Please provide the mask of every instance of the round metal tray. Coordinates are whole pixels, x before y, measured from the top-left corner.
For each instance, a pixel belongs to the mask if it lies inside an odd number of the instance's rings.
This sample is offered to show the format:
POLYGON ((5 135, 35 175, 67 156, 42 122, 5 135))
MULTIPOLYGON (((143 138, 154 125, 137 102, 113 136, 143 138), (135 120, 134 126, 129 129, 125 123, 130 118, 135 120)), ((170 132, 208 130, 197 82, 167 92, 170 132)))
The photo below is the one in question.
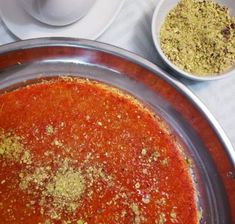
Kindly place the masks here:
POLYGON ((109 84, 125 91, 133 95, 147 105, 167 122, 173 132, 185 147, 185 152, 193 161, 193 177, 196 184, 199 200, 198 202, 202 212, 202 216, 201 223, 222 224, 235 223, 235 152, 231 144, 221 128, 214 118, 202 103, 182 84, 169 76, 155 65, 140 57, 124 50, 108 45, 92 41, 58 38, 50 39, 37 39, 18 42, 0 47, 0 94, 5 91, 9 91, 27 84, 37 82, 42 79, 48 78, 60 75, 67 75, 94 79, 109 84))

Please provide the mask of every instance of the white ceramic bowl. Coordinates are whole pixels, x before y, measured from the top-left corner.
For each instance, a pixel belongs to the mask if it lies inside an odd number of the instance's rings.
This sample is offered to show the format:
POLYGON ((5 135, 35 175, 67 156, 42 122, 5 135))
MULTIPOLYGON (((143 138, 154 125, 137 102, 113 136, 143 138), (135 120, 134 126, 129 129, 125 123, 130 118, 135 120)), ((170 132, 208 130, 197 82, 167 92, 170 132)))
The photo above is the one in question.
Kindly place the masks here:
MULTIPOLYGON (((152 20, 152 37, 156 48, 159 54, 164 61, 171 69, 175 71, 183 77, 186 78, 199 81, 204 81, 215 80, 227 77, 231 75, 235 75, 235 64, 228 70, 225 72, 218 75, 213 75, 213 74, 202 77, 203 76, 198 76, 183 70, 171 62, 165 55, 162 50, 160 46, 160 29, 165 19, 165 18, 171 9, 175 7, 179 2, 181 0, 160 0, 155 9, 152 20)), ((229 8, 231 15, 235 16, 235 0, 213 0, 216 2, 225 6, 229 8)))

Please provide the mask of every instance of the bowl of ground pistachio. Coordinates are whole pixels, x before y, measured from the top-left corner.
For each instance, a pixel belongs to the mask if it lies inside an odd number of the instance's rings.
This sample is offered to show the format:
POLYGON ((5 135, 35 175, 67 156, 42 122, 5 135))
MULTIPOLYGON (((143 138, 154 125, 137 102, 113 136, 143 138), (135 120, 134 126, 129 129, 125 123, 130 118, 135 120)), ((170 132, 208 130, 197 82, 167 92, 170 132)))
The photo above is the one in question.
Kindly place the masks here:
POLYGON ((158 4, 153 15, 152 26, 152 34, 154 43, 158 52, 167 65, 183 77, 199 81, 220 79, 231 75, 235 75, 235 4, 234 0, 161 0, 158 4))

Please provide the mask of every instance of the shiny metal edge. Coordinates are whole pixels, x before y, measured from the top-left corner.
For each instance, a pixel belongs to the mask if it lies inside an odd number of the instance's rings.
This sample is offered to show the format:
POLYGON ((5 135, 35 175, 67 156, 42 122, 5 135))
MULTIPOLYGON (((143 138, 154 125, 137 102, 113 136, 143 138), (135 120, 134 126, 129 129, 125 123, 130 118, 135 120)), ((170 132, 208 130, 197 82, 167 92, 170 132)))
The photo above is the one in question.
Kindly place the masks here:
POLYGON ((201 113, 208 121, 211 127, 224 147, 229 158, 234 168, 235 168, 235 150, 233 146, 222 128, 219 123, 212 114, 209 110, 200 100, 196 95, 183 84, 176 79, 170 76, 163 70, 156 65, 146 59, 131 52, 118 47, 96 41, 86 40, 87 39, 66 38, 60 37, 56 38, 43 38, 31 39, 12 43, 4 45, 0 47, 0 54, 2 54, 13 51, 17 50, 49 46, 79 47, 80 48, 95 50, 112 54, 137 64, 149 70, 163 79, 168 83, 174 87, 182 94, 192 102, 193 104, 201 113))

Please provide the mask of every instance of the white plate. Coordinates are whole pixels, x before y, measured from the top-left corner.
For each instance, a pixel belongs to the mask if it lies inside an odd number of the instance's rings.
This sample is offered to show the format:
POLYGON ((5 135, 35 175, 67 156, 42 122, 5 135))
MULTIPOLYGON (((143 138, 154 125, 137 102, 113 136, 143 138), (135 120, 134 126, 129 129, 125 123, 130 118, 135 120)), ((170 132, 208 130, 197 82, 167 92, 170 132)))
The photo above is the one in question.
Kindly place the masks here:
POLYGON ((21 39, 26 39, 40 37, 69 37, 91 39, 95 39, 103 33, 109 26, 113 21, 116 16, 120 10, 125 0, 97 0, 86 16, 77 22, 71 25, 67 26, 60 27, 50 26, 42 23, 36 20, 25 12, 23 8, 19 5, 19 0, 0 0, 1 17, 7 28, 17 37, 21 39))

